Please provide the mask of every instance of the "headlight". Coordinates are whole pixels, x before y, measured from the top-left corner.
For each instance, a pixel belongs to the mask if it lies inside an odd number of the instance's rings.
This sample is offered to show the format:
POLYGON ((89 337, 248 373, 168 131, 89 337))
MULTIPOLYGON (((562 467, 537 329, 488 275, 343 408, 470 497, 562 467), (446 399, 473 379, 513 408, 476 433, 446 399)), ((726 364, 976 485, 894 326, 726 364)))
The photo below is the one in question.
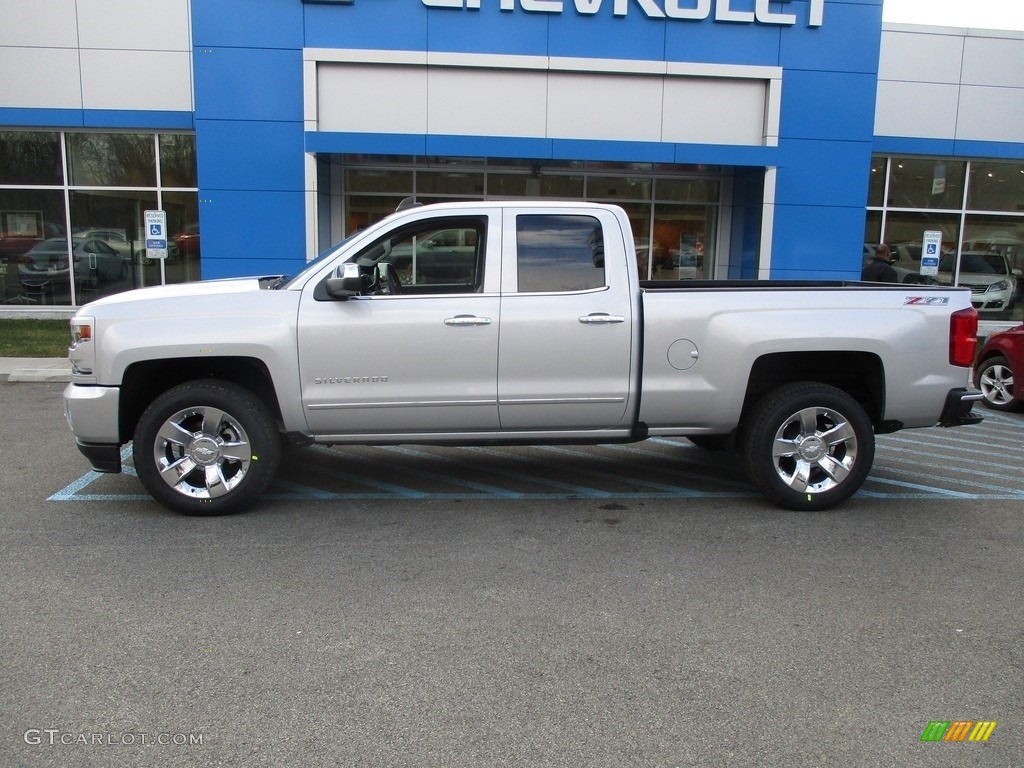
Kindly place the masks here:
POLYGON ((70 334, 71 338, 70 345, 70 350, 75 350, 80 344, 92 341, 92 333, 93 327, 91 318, 83 318, 75 317, 70 320, 70 334))
POLYGON ((95 321, 93 317, 75 316, 70 319, 70 344, 68 354, 72 367, 73 374, 89 376, 94 372, 96 355, 94 340, 95 321))
POLYGON ((1003 291, 1011 289, 1011 284, 1009 280, 1001 280, 1001 281, 994 283, 989 286, 987 290, 988 292, 1003 291))

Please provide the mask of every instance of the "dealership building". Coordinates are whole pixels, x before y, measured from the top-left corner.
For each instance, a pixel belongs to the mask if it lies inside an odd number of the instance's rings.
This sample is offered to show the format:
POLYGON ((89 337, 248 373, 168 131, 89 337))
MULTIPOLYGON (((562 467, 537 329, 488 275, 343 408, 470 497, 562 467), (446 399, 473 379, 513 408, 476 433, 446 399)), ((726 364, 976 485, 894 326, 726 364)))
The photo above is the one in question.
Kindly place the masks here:
POLYGON ((970 284, 984 321, 1021 321, 1024 256, 1024 33, 883 24, 881 0, 151 0, 0 0, 0 301, 11 310, 72 306, 131 287, 254 274, 290 274, 324 248, 393 211, 404 198, 431 201, 543 198, 612 202, 624 207, 632 223, 642 277, 652 279, 857 279, 875 244, 888 243, 904 280, 918 280, 925 231, 942 233, 938 278, 970 284), (165 212, 165 249, 147 250, 146 211, 165 212))

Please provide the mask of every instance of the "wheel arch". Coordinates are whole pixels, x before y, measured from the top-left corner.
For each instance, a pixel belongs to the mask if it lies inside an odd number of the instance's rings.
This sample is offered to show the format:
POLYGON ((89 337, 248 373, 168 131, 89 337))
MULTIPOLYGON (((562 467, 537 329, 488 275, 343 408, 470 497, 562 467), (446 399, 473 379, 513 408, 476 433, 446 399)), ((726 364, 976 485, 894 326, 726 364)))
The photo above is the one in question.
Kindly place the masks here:
POLYGON ((1008 363, 1011 362, 1008 350, 1004 349, 1003 345, 994 345, 980 351, 975 362, 975 369, 979 368, 982 364, 995 357, 1001 357, 1007 360, 1008 363))
POLYGON ((277 421, 281 422, 281 411, 272 377, 265 363, 257 358, 245 357, 206 357, 200 358, 176 358, 142 361, 131 364, 125 372, 122 382, 119 403, 119 437, 124 442, 131 440, 140 416, 155 398, 174 387, 188 381, 204 379, 221 379, 243 387, 254 393, 267 407, 277 421))
POLYGON ((881 426, 885 403, 885 383, 884 366, 878 355, 869 352, 851 351, 810 351, 766 354, 755 360, 749 375, 744 399, 741 422, 745 421, 752 407, 765 395, 781 386, 800 381, 815 382, 832 386, 847 393, 861 405, 876 428, 881 426))

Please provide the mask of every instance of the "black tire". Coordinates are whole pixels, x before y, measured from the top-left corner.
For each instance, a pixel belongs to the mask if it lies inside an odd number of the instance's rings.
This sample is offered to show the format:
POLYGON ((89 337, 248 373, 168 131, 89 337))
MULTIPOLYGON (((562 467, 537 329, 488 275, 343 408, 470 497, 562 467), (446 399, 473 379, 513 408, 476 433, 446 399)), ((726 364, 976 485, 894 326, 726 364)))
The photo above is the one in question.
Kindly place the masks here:
POLYGON ((780 387, 765 395, 753 408, 741 442, 746 473, 751 481, 769 500, 786 509, 816 511, 829 509, 845 501, 859 489, 871 469, 874 455, 874 434, 871 422, 861 405, 841 389, 814 382, 799 382, 780 387))
POLYGON ((983 402, 985 406, 996 411, 1009 412, 1018 411, 1024 408, 1024 401, 1014 398, 1014 379, 1012 370, 1007 359, 1000 354, 987 359, 978 366, 975 372, 975 385, 983 393, 983 402))
POLYGON ((140 417, 134 436, 135 467, 141 481, 151 495, 166 507, 186 515, 220 515, 240 511, 251 505, 275 475, 280 461, 280 437, 273 417, 265 404, 247 389, 226 381, 210 379, 188 382, 170 389, 155 399, 140 417))

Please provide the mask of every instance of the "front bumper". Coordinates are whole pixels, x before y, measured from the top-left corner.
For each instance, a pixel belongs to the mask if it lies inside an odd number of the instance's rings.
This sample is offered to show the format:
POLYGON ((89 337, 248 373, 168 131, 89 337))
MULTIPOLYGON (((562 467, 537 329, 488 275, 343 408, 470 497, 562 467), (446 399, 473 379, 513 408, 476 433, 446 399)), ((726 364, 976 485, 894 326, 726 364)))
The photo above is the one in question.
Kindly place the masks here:
POLYGON ((72 384, 66 387, 63 394, 65 415, 80 450, 89 460, 96 472, 121 472, 119 425, 119 388, 72 384))
POLYGON ((91 444, 77 441, 77 445, 80 451, 89 461, 94 471, 104 473, 118 473, 122 472, 121 457, 121 449, 120 445, 102 444, 91 444))
POLYGON ((938 426, 947 427, 976 424, 982 421, 983 417, 972 412, 973 404, 982 400, 983 396, 980 391, 964 388, 954 388, 948 393, 942 413, 938 422, 938 426))

